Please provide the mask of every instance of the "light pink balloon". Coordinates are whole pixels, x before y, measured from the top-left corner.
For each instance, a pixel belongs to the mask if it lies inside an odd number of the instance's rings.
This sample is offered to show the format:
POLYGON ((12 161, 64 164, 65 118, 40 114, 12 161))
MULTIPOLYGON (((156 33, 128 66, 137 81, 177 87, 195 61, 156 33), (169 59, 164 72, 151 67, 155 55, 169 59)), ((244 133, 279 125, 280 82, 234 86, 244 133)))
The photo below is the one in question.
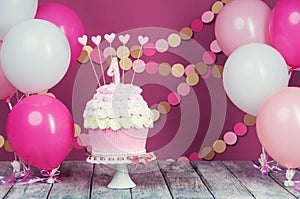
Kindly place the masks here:
MULTIPOLYGON (((0 61, 0 98, 1 100, 7 98, 7 97, 11 97, 16 91, 16 89, 10 82, 7 78, 3 71, 1 62, 1 58, 0 61)), ((2 42, 0 39, 0 52, 1 50, 2 42)))
POLYGON ((58 167, 66 157, 70 151, 74 136, 74 123, 71 115, 67 108, 58 99, 45 95, 33 95, 23 99, 22 101, 15 105, 10 113, 9 113, 6 126, 8 141, 18 156, 31 165, 44 170, 51 170, 58 167))
POLYGON ((281 165, 288 168, 296 168, 300 166, 300 143, 299 145, 300 137, 300 88, 296 87, 288 87, 279 91, 273 95, 265 102, 261 108, 257 117, 256 124, 257 131, 258 137, 262 145, 270 156, 281 165))
POLYGON ((220 12, 217 16, 215 26, 215 35, 219 45, 225 55, 229 56, 235 49, 245 44, 252 43, 252 42, 269 44, 269 31, 268 33, 269 18, 271 11, 267 4, 262 1, 258 0, 232 0, 224 6, 220 12))

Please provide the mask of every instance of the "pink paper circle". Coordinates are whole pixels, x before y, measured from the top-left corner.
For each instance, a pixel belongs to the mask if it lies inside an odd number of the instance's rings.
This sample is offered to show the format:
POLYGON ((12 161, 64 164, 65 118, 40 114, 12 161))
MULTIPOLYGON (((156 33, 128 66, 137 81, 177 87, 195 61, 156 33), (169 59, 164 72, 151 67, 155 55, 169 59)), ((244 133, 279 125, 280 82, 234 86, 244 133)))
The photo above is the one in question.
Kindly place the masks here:
POLYGON ((180 83, 177 88, 177 93, 182 96, 185 96, 189 94, 190 90, 190 86, 186 83, 180 83))
POLYGON ((207 11, 203 13, 201 17, 201 19, 203 22, 204 23, 209 23, 213 21, 214 17, 214 13, 211 11, 207 11))
POLYGON ((167 99, 168 99, 169 104, 170 104, 174 106, 178 105, 180 103, 181 99, 181 98, 179 94, 175 92, 173 92, 169 94, 167 99))
POLYGON ((187 75, 191 73, 195 72, 195 65, 193 64, 188 64, 190 65, 186 66, 185 70, 185 74, 187 75))
MULTIPOLYGON (((94 48, 90 55, 92 60, 98 64, 100 64, 100 61, 98 49, 96 48, 95 50, 94 48)), ((102 63, 104 63, 106 59, 104 56, 102 51, 100 49, 100 54, 102 63)))
POLYGON ((144 61, 142 60, 135 60, 133 63, 133 70, 137 73, 142 73, 145 69, 146 65, 144 61))
POLYGON ((167 51, 169 46, 168 43, 165 39, 160 39, 156 42, 155 47, 157 51, 162 53, 167 51))
POLYGON ((215 53, 217 53, 221 52, 221 49, 217 41, 218 40, 215 40, 211 42, 210 47, 211 51, 215 53))
POLYGON ((195 153, 191 153, 189 157, 190 160, 202 160, 202 158, 199 153, 200 152, 193 152, 195 153))
POLYGON ((195 32, 200 32, 202 30, 203 26, 203 22, 199 19, 196 19, 192 21, 191 25, 191 29, 195 32))
POLYGON ((201 76, 203 79, 206 79, 210 77, 211 75, 211 69, 209 66, 206 74, 201 76))
POLYGON ((74 138, 73 145, 74 148, 79 150, 84 148, 84 147, 80 139, 77 137, 78 138, 74 138))
POLYGON ((234 126, 234 131, 236 135, 240 136, 244 136, 247 132, 247 127, 244 123, 240 122, 238 124, 237 122, 234 126))
POLYGON ((106 47, 103 52, 103 55, 106 59, 108 56, 115 55, 116 55, 116 50, 112 47, 106 47))
POLYGON ((146 65, 146 72, 149 74, 156 74, 158 71, 158 65, 159 67, 158 63, 157 63, 153 61, 148 61, 146 65))
POLYGON ((210 51, 207 51, 202 55, 202 59, 206 64, 210 65, 208 64, 213 64, 215 62, 216 58, 216 56, 214 52, 210 51))
POLYGON ((184 156, 182 156, 178 158, 177 161, 185 161, 189 162, 190 161, 188 157, 184 156))
POLYGON ((144 45, 143 48, 143 53, 147 56, 153 56, 156 52, 155 45, 152 43, 148 43, 144 45))
POLYGON ((226 132, 223 137, 224 140, 227 145, 234 145, 237 141, 237 136, 234 132, 230 131, 228 132, 226 132))

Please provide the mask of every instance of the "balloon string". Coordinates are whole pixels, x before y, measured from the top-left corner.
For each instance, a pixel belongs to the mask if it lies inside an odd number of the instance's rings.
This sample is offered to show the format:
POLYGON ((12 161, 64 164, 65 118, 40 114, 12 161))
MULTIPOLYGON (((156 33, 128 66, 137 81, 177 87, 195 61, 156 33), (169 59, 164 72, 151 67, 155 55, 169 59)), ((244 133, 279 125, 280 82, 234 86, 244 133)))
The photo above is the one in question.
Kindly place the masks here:
POLYGON ((99 87, 101 86, 98 76, 96 72, 95 67, 91 58, 90 54, 88 54, 89 59, 94 73, 96 79, 98 83, 99 87))
MULTIPOLYGON (((142 49, 142 44, 139 50, 138 57, 136 61, 136 63, 137 65, 140 58, 140 56, 142 49)), ((135 77, 135 72, 136 74, 135 69, 132 77, 131 83, 132 85, 135 77)))
POLYGON ((99 59, 102 73, 103 77, 103 81, 105 85, 106 83, 105 78, 103 65, 102 62, 102 56, 100 54, 100 48, 98 44, 97 46, 99 59))

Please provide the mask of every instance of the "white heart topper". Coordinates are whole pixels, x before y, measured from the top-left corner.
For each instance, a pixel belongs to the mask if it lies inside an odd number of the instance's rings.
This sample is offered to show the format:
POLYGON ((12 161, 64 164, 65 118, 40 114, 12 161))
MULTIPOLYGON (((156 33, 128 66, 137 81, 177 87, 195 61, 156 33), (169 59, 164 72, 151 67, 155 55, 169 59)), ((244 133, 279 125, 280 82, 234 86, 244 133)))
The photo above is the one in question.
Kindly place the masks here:
POLYGON ((101 36, 99 35, 95 36, 91 36, 93 37, 91 38, 94 44, 98 46, 100 44, 101 40, 101 36))
POLYGON ((109 36, 109 34, 105 34, 104 36, 105 40, 109 42, 110 43, 112 43, 114 41, 115 37, 115 33, 111 33, 109 36))
POLYGON ((128 34, 124 35, 120 35, 119 38, 120 42, 124 45, 129 41, 130 37, 130 35, 128 34))
POLYGON ((87 43, 87 35, 83 35, 82 37, 78 37, 78 42, 83 45, 85 46, 87 43))
POLYGON ((146 37, 144 37, 140 35, 139 37, 138 35, 138 40, 141 45, 143 46, 145 44, 149 41, 149 37, 144 36, 146 37))

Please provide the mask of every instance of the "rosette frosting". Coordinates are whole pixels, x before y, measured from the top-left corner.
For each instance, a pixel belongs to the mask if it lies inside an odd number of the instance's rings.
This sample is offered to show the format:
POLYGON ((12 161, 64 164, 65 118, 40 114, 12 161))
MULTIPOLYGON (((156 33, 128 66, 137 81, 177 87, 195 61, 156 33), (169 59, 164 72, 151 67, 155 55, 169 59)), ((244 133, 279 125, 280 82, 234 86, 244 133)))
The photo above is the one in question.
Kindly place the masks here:
POLYGON ((108 85, 104 85, 97 89, 93 97, 86 105, 83 116, 84 118, 84 127, 88 129, 106 129, 110 128, 113 130, 117 130, 121 128, 153 128, 153 113, 148 107, 147 102, 143 98, 141 94, 142 90, 140 87, 130 84, 121 84, 123 83, 116 84, 112 83, 108 85))

